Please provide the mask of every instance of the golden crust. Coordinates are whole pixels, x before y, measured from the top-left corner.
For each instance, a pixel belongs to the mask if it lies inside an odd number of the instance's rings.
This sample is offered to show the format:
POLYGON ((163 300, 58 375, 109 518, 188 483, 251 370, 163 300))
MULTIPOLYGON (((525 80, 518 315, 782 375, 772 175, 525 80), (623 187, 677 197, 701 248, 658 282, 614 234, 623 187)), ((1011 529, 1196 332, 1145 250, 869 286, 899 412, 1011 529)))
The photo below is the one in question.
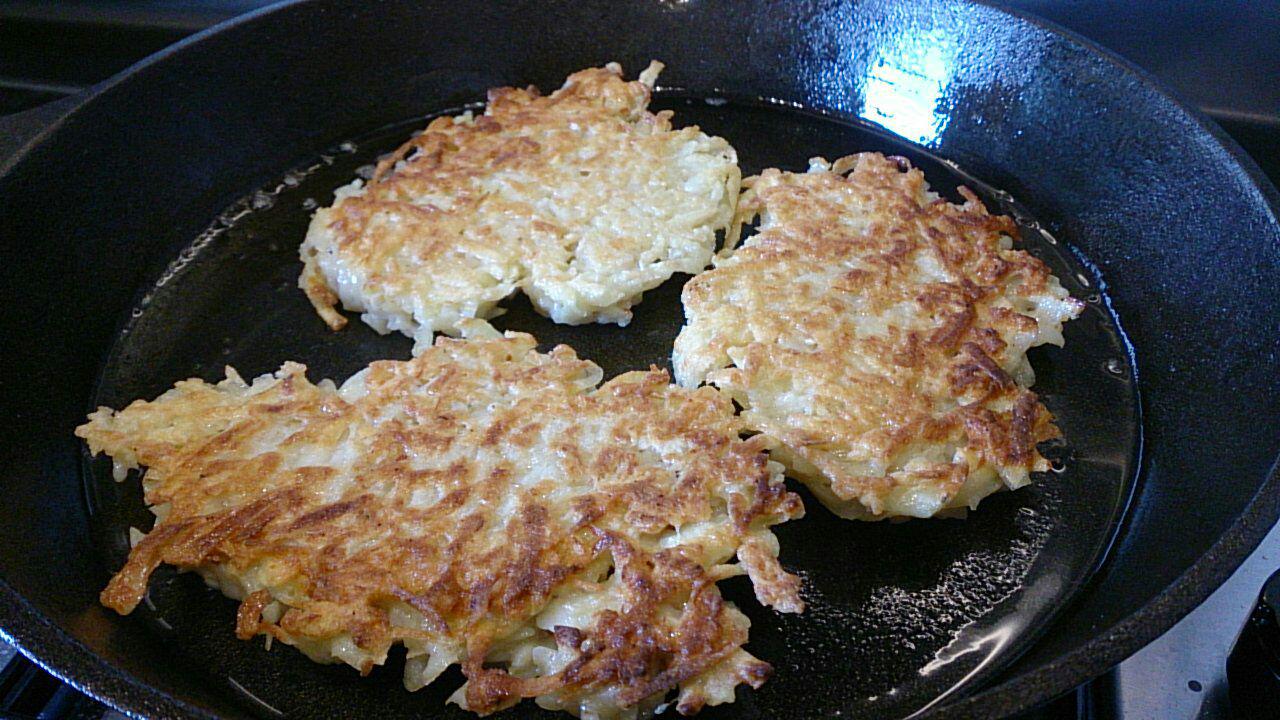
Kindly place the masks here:
POLYGON ((706 136, 695 127, 672 130, 670 111, 648 112, 652 85, 662 65, 655 62, 635 81, 625 81, 617 64, 576 72, 551 96, 540 96, 536 88, 492 90, 483 116, 441 117, 378 164, 371 182, 339 188, 334 205, 317 211, 301 250, 305 270, 299 283, 323 318, 336 330, 346 322, 334 307, 341 302, 383 333, 395 329, 424 341, 436 330, 455 334, 462 319, 493 317, 498 302, 520 288, 539 311, 562 323, 604 322, 626 324, 640 295, 678 272, 697 273, 709 264, 718 232, 730 226, 740 181, 735 151, 724 139, 706 136))
POLYGON ((1009 218, 990 215, 976 197, 963 187, 964 205, 947 203, 929 191, 922 174, 901 159, 862 153, 829 164, 817 158, 808 174, 785 173, 773 168, 745 181, 739 222, 762 216, 761 230, 730 256, 717 258, 713 269, 691 280, 682 292, 687 322, 676 342, 673 357, 677 382, 690 387, 706 381, 728 392, 743 408, 746 425, 779 443, 773 455, 833 510, 848 517, 931 516, 941 511, 971 507, 1002 484, 1013 489, 1029 482, 1029 472, 1048 469, 1035 444, 1058 435, 1050 414, 1027 388, 1034 379, 1024 353, 1034 344, 1062 344, 1061 323, 1077 315, 1083 305, 1070 297, 1041 261, 1011 246, 1018 230, 1009 218))
POLYGON ((194 571, 242 602, 235 627, 240 638, 269 634, 320 661, 344 661, 367 673, 398 641, 410 648, 405 683, 413 690, 432 681, 448 665, 459 662, 468 680, 454 700, 483 715, 527 697, 589 717, 619 717, 679 686, 681 712, 732 699, 736 684, 762 684, 770 668, 740 649, 747 637, 747 618, 720 597, 716 580, 746 572, 762 601, 784 611, 799 611, 798 580, 781 569, 770 525, 802 515, 801 503, 783 487, 780 466, 768 462, 760 440, 740 440, 741 425, 728 399, 711 389, 678 389, 660 370, 626 373, 597 388, 601 370, 563 346, 541 355, 528 334, 483 339, 441 339, 414 361, 377 361, 339 388, 326 381, 312 385, 296 363, 246 385, 232 370, 218 385, 187 379, 152 402, 137 401, 118 413, 102 407, 77 432, 95 453, 107 452, 121 468, 145 466, 144 496, 159 518, 102 594, 103 604, 128 614, 143 597, 150 574, 163 563, 194 571))

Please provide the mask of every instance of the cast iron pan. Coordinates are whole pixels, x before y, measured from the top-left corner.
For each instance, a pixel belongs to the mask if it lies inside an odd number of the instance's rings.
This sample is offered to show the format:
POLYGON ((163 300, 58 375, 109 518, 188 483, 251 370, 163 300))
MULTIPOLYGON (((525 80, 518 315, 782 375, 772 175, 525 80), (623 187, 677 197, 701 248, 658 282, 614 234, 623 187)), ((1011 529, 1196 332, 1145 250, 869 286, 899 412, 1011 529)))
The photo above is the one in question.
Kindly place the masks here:
MULTIPOLYGON (((297 247, 315 205, 434 114, 456 111, 491 86, 534 83, 550 90, 571 70, 617 59, 633 73, 653 56, 669 64, 656 105, 733 142, 748 174, 768 166, 802 169, 808 156, 879 150, 908 156, 945 195, 963 182, 1023 227, 1023 246, 1046 261, 1088 310, 1067 328, 1067 347, 1033 352, 1039 390, 1067 438, 1044 449, 1056 467, 1029 490, 993 497, 966 521, 860 524, 837 520, 806 495, 809 517, 780 528, 784 564, 805 576, 809 613, 789 618, 760 609, 740 582, 724 589, 754 621, 749 649, 776 666, 773 680, 705 717, 995 716, 1035 704, 1090 677, 1150 639, 1206 595, 1254 544, 1278 513, 1272 466, 1280 436, 1275 389, 1277 239, 1276 194, 1220 135, 1123 64, 1042 27, 981 5, 692 2, 546 2, 463 9, 414 3, 299 2, 213 29, 131 70, 62 113, 0 166, 6 297, 3 411, 10 522, 0 524, 0 625, 22 648, 62 677, 117 706, 146 716, 464 717, 442 704, 458 675, 414 695, 401 690, 396 660, 364 680, 345 667, 317 667, 290 649, 234 640, 234 607, 189 575, 160 574, 136 617, 121 619, 96 605, 96 593, 123 558, 129 525, 148 526, 135 479, 120 486, 69 435, 89 407, 154 396, 182 377, 216 378, 227 363, 252 376, 293 358, 309 364, 312 378, 344 378, 374 358, 408 357, 410 342, 362 326, 329 333, 296 288, 297 247)), ((629 328, 554 326, 516 299, 498 326, 533 332, 546 347, 565 341, 612 373, 666 363, 681 320, 678 277, 646 296, 629 328)), ((526 702, 507 716, 546 715, 526 702)))

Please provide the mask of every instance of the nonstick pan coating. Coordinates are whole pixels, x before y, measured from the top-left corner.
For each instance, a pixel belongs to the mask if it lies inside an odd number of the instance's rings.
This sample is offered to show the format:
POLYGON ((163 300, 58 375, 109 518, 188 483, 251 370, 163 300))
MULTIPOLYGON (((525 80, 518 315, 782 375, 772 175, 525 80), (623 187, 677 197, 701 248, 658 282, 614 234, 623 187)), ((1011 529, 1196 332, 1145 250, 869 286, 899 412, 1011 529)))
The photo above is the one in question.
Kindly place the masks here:
MULTIPOLYGON (((870 608, 875 586, 921 591, 956 559, 983 555, 986 593, 947 593, 959 617, 916 625, 963 625, 969 610, 1009 597, 965 631, 992 640, 920 680, 914 674, 932 639, 818 633, 867 622, 832 611, 792 623, 740 602, 754 617, 752 649, 777 665, 778 677, 724 714, 898 714, 973 673, 969 684, 932 711, 944 716, 998 715, 1048 698, 1098 672, 1166 627, 1214 587, 1276 518, 1276 492, 1266 485, 1277 444, 1275 196, 1213 131, 1125 66, 1042 28, 983 6, 942 3, 804 3, 785 6, 692 2, 546 3, 465 8, 402 3, 301 2, 205 34, 96 92, 0 167, 4 272, 15 311, 5 315, 3 418, 10 522, 0 527, 0 625, 41 662, 112 703, 152 716, 203 712, 242 717, 250 708, 223 680, 235 662, 252 667, 236 681, 303 694, 309 681, 327 687, 311 710, 325 715, 362 707, 359 694, 394 685, 391 675, 360 685, 343 668, 313 668, 281 648, 269 654, 230 640, 219 615, 228 605, 184 577, 156 588, 157 615, 196 642, 181 647, 145 619, 119 619, 96 605, 96 593, 118 555, 119 530, 141 506, 120 487, 91 480, 92 512, 84 506, 80 452, 69 431, 84 415, 110 347, 100 400, 114 404, 161 390, 179 377, 215 374, 223 356, 253 374, 291 357, 309 362, 315 375, 343 376, 375 356, 404 356, 409 345, 356 326, 334 337, 316 326, 290 288, 293 238, 276 237, 305 218, 283 191, 215 237, 162 284, 166 269, 221 212, 255 188, 273 189, 288 168, 305 168, 340 141, 356 138, 356 154, 338 155, 314 180, 328 190, 379 147, 371 129, 478 99, 488 86, 530 83, 552 88, 568 71, 614 58, 635 69, 654 56, 670 64, 663 84, 690 89, 687 100, 672 96, 680 117, 730 137, 748 163, 800 167, 808 153, 837 154, 886 142, 852 119, 897 122, 878 105, 874 80, 888 68, 925 77, 913 96, 928 148, 1021 201, 1061 243, 1027 235, 1070 285, 1077 270, 1099 295, 1066 349, 1033 356, 1049 406, 1061 415, 1076 457, 1035 490, 993 498, 969 521, 882 526, 835 523, 812 501, 809 518, 783 529, 784 562, 809 572, 821 607, 870 608), (1124 498, 1123 473, 1087 483, 1093 448, 1100 467, 1126 466, 1136 417, 1106 393, 1132 398, 1124 350, 1104 332, 1111 308, 1123 319, 1136 351, 1146 442, 1135 502, 1109 560, 1068 606, 1061 601, 1084 579, 1124 498), (740 100, 767 97, 832 114, 831 120, 740 100), (847 549, 802 540, 850 533, 847 549), (726 107, 701 102, 711 95, 731 97, 726 107), (1010 634, 994 620, 1027 623, 1010 634), (1042 632, 1027 653, 994 673, 1042 632), (910 554, 910 564, 874 561, 910 554)), ((613 373, 629 360, 660 361, 676 325, 677 282, 651 293, 627 331, 538 326, 518 302, 506 320, 549 341, 568 340, 613 373)), ((916 154, 932 182, 945 188, 955 180, 953 169, 916 154)), ((392 701, 389 713, 437 706, 430 691, 392 701)))

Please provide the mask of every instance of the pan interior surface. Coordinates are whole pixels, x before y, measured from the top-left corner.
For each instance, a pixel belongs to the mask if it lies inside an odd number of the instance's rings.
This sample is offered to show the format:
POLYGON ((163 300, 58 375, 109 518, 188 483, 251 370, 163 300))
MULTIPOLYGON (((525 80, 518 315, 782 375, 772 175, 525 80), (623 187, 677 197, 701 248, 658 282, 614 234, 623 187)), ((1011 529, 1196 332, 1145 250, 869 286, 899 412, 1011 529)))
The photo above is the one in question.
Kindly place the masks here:
MULTIPOLYGON (((1066 439, 1041 448, 1056 468, 1027 489, 990 497, 966 520, 859 523, 837 519, 793 481, 806 502, 807 517, 776 528, 785 566, 804 577, 808 612, 793 617, 761 609, 742 577, 721 584, 725 592, 752 620, 750 652, 774 665, 774 677, 760 691, 740 690, 736 704, 703 710, 702 718, 903 717, 975 688, 1026 649, 1101 563, 1131 495, 1141 434, 1132 356, 1092 265, 1040 229, 1029 210, 944 161, 869 125, 761 101, 697 97, 671 92, 659 95, 653 106, 676 110, 676 124, 696 124, 736 146, 745 176, 770 166, 803 171, 810 156, 836 157, 869 149, 907 157, 924 171, 933 188, 954 202, 959 183, 974 189, 992 211, 1012 215, 1022 228, 1021 246, 1047 263, 1069 291, 1088 305, 1080 318, 1065 326, 1066 347, 1032 350, 1037 392, 1056 417, 1066 439)), ((137 398, 152 398, 186 377, 217 381, 229 364, 247 378, 276 370, 286 359, 305 363, 310 379, 344 379, 373 360, 410 357, 411 340, 399 335, 380 336, 358 320, 335 334, 317 317, 296 284, 301 265, 296 253, 314 208, 331 203, 333 192, 426 123, 419 118, 344 143, 259 189, 225 212, 141 295, 107 359, 94 403, 118 408, 137 398)), ((234 639, 235 603, 206 587, 197 575, 158 571, 138 616, 138 632, 158 633, 189 668, 240 698, 248 709, 265 717, 469 717, 444 699, 462 682, 456 668, 415 694, 400 685, 402 658, 395 656, 365 679, 346 666, 316 666, 290 647, 234 639)), ((565 342, 612 375, 653 364, 668 368, 672 342, 684 321, 679 299, 684 275, 646 294, 629 326, 559 326, 537 315, 524 297, 511 298, 495 327, 532 332, 544 349, 565 342)), ((151 527, 135 473, 121 485, 111 480, 109 461, 86 461, 85 482, 95 537, 106 569, 115 571, 128 551, 128 527, 151 527)), ((504 717, 555 717, 527 702, 500 714, 504 717)))

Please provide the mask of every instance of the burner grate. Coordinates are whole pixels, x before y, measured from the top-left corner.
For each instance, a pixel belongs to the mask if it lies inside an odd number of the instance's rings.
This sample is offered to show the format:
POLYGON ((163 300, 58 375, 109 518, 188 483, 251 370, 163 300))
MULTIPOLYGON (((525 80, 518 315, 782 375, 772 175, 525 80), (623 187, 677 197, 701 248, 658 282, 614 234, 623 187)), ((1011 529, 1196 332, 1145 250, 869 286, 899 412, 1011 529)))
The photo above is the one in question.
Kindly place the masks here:
POLYGON ((12 720, 124 720, 124 716, 112 711, 49 674, 7 645, 0 643, 0 660, 3 664, 0 674, 0 717, 12 720))

